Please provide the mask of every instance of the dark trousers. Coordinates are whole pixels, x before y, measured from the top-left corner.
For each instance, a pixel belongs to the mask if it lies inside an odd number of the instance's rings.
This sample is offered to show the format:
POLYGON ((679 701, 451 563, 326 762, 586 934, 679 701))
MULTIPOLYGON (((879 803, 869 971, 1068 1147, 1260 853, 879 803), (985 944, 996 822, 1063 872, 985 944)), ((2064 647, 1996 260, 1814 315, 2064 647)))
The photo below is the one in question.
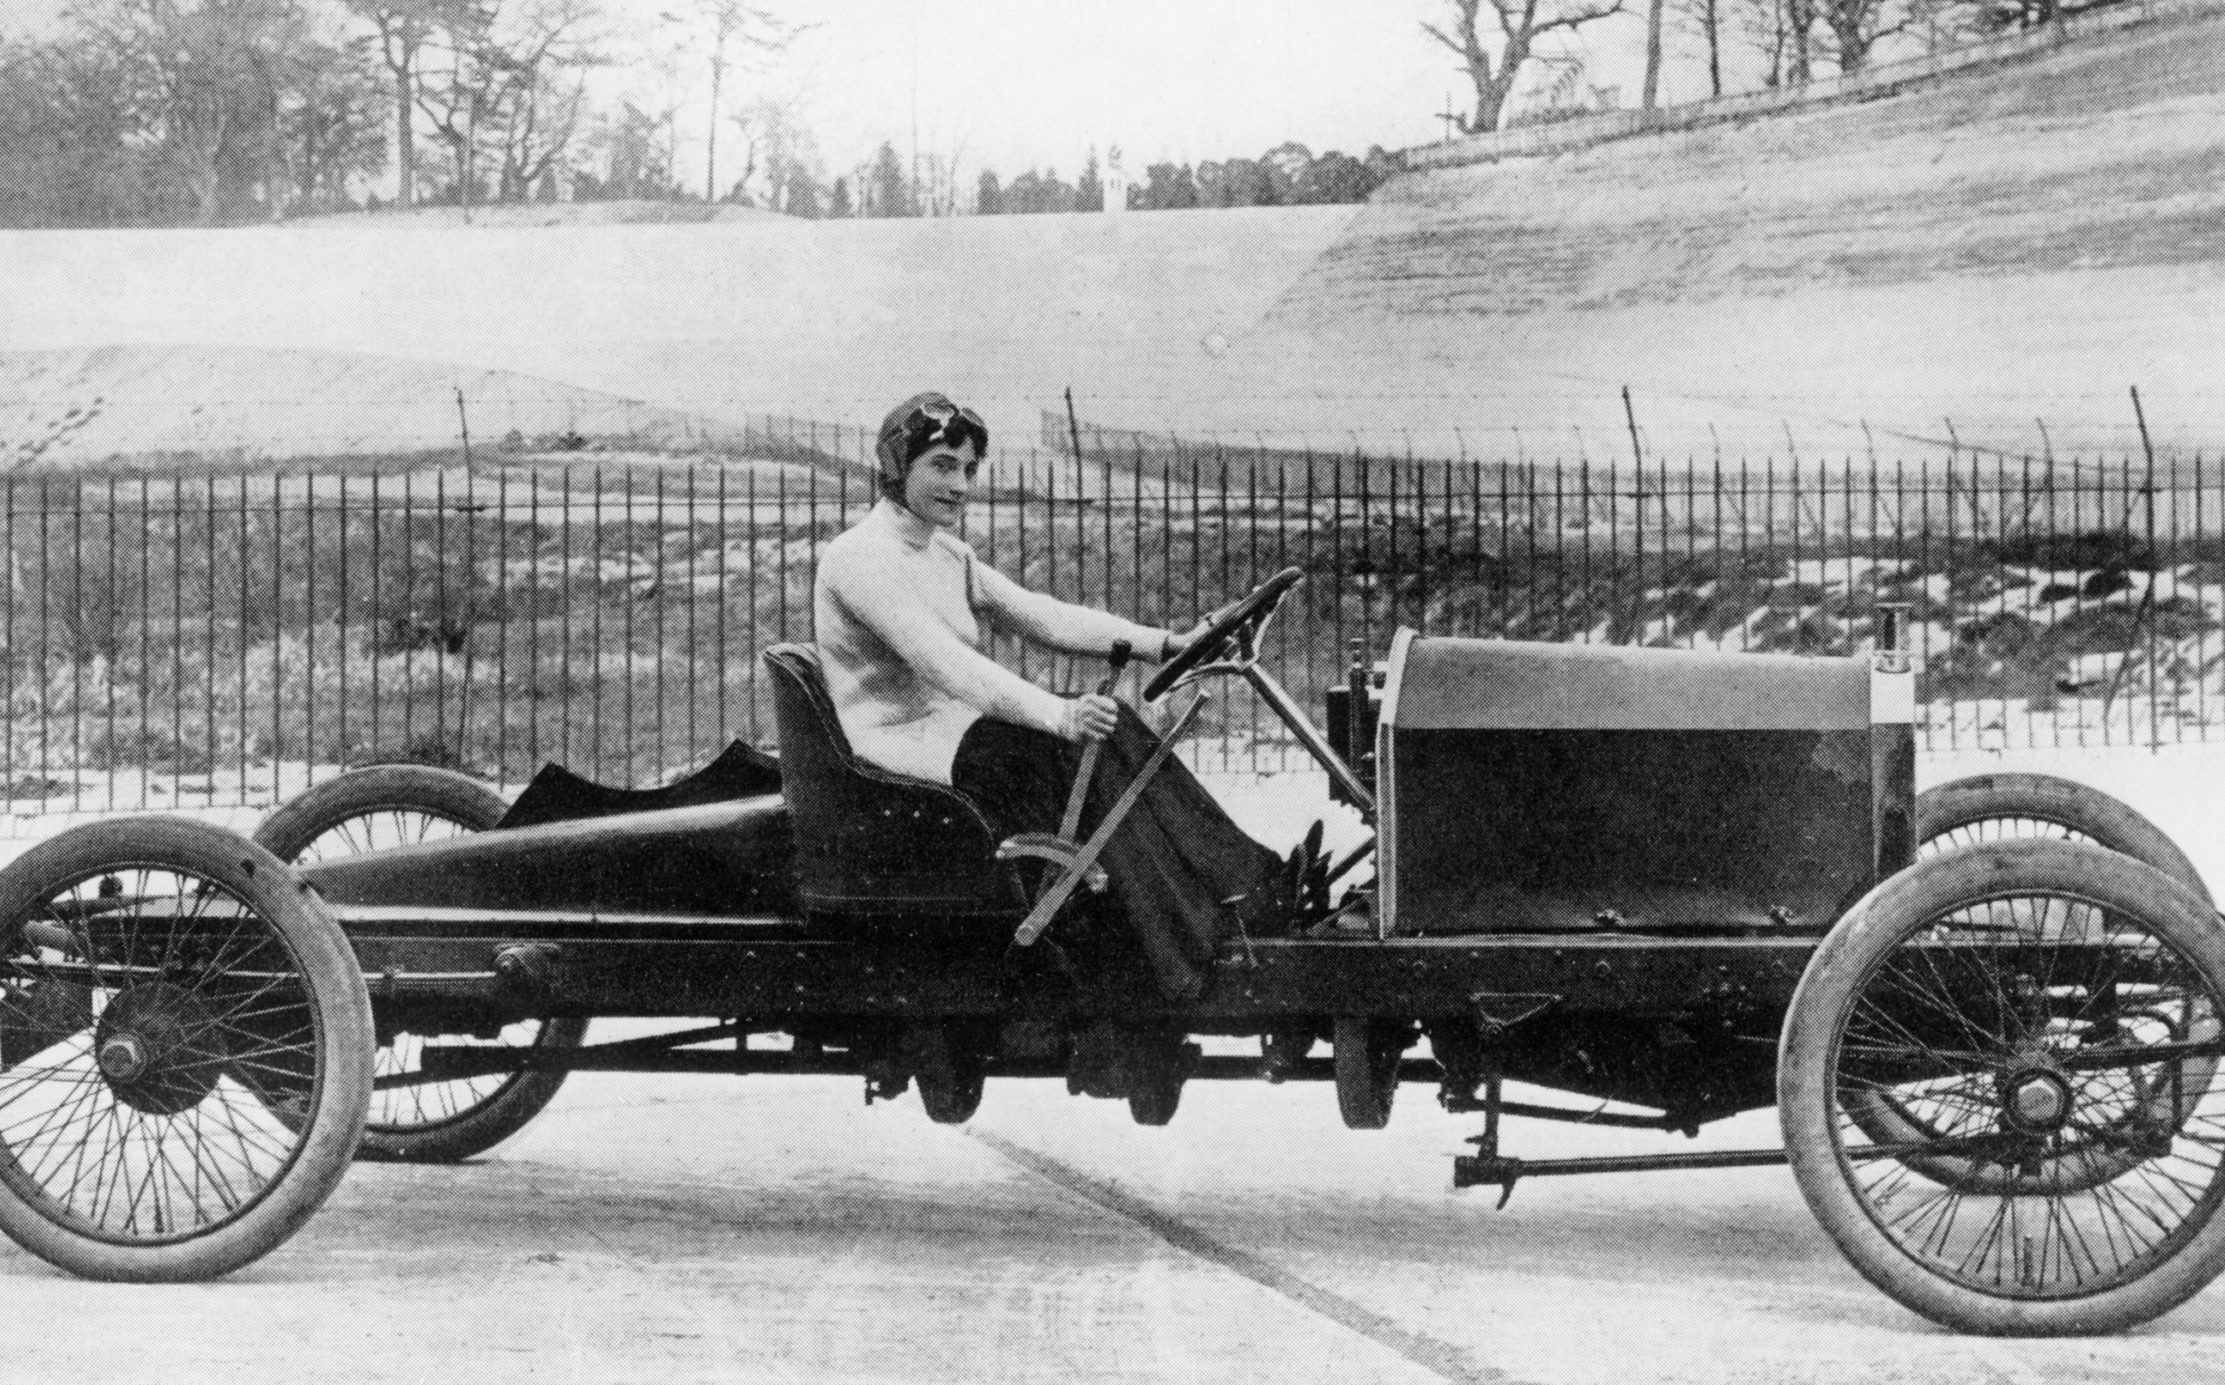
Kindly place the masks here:
MULTIPOLYGON (((1239 829, 1178 758, 1165 760, 1097 858, 1108 874, 1113 930, 1140 951, 1164 995, 1186 1000, 1202 993, 1219 945, 1240 927, 1257 930, 1273 927, 1278 857, 1239 829)), ((984 717, 967 730, 954 756, 952 783, 976 802, 1001 838, 1025 832, 1057 833, 1084 747, 1034 729, 984 717)), ((1156 748, 1159 738, 1123 703, 1116 728, 1103 744, 1076 835, 1085 842, 1156 748)), ((1082 920, 1082 928, 1105 927, 1106 919, 1082 920)))

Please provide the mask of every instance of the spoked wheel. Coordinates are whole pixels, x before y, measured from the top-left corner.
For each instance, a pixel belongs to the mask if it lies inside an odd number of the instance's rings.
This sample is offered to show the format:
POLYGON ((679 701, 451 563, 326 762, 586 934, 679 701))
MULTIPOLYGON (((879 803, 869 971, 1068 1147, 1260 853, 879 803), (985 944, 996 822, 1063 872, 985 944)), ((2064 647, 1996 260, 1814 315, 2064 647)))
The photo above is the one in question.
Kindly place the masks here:
MULTIPOLYGON (((361 769, 319 785, 279 809, 258 829, 256 840, 286 862, 303 864, 442 839, 494 827, 507 809, 502 799, 477 779, 432 766, 388 765, 361 769)), ((409 1162, 454 1162, 482 1153, 527 1125, 554 1097, 568 1074, 549 1071, 490 1074, 454 1080, 382 1087, 374 1092, 359 1158, 409 1162)), ((576 1048, 585 1041, 587 1020, 547 1017, 503 1026, 495 1041, 517 1048, 551 1050, 576 1048)), ((440 1047, 436 1039, 401 1030, 382 1035, 375 1068, 380 1079, 421 1072, 426 1049, 440 1047)))
POLYGON ((32 1253, 78 1275, 107 1280, 176 1281, 215 1278, 251 1262, 286 1240, 322 1203, 345 1173, 361 1130, 371 1087, 373 1036, 369 999, 353 951, 331 917, 273 856, 231 833, 184 819, 125 819, 78 828, 42 843, 0 872, 0 988, 25 1000, 35 1026, 10 1029, 0 1081, 0 1229, 32 1253))
POLYGON ((2209 893, 2196 869, 2172 840, 2144 816, 2117 799, 2075 781, 2039 774, 1988 774, 1937 785, 1917 796, 1914 830, 1921 856, 1935 855, 1960 846, 2034 838, 2093 842, 2150 864, 2184 884, 2207 901, 2209 893))
MULTIPOLYGON (((2189 887, 2206 902, 2211 898, 2198 872, 2167 834, 2125 803, 2085 785, 2050 775, 2007 773, 1976 776, 1933 787, 1918 796, 1914 818, 1921 859, 1965 846, 2033 839, 2091 842, 2147 863, 2189 887)), ((1846 1093, 1847 1111, 1877 1143, 1921 1141, 1938 1133, 1923 1111, 1906 1105, 1889 1092, 1846 1093)), ((2123 1162, 2097 1153, 2091 1157, 2050 1163, 2045 1171, 2029 1170, 2015 1177, 2107 1181, 2123 1162)), ((1959 1159, 1913 1159, 1910 1167, 1942 1181, 2005 1178, 2001 1170, 1973 1169, 1959 1159)))
POLYGON ((2225 945, 2207 903, 2156 869, 2093 844, 2023 840, 1923 860, 1873 891, 1830 933, 1801 978, 1780 1043, 1779 1108, 1792 1165, 1810 1207, 1859 1271, 1902 1304, 1953 1329, 1985 1333, 2067 1334, 2114 1331, 2150 1319, 2192 1296, 2225 1267, 2225 1228, 2214 1215, 2225 1194, 2225 1093, 2217 1072, 2225 1041, 2225 945), (1894 1111, 1898 1120, 1881 1139, 1876 1111, 1894 1111))

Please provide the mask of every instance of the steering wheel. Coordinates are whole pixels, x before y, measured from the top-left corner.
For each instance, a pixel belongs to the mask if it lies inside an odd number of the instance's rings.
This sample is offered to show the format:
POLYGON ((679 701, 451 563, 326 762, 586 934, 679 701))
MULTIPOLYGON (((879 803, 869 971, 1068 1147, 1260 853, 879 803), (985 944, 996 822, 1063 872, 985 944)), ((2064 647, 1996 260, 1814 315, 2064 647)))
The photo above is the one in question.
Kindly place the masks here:
POLYGON ((1196 640, 1160 667, 1141 692, 1144 701, 1155 701, 1204 664, 1228 652, 1233 643, 1242 657, 1251 657, 1259 637, 1287 592, 1304 578, 1301 568, 1289 567, 1278 572, 1237 601, 1213 614, 1207 627, 1196 640))

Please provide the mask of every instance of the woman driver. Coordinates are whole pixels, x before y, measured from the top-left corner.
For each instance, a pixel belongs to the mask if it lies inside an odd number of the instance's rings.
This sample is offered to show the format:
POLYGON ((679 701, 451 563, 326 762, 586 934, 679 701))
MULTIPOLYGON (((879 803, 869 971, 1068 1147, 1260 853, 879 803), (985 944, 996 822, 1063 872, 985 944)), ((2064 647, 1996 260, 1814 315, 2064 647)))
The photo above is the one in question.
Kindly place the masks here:
MULTIPOLYGON (((830 542, 819 560, 813 592, 816 634, 835 711, 856 755, 891 771, 954 786, 977 804, 999 836, 1057 831, 1084 743, 1104 741, 1080 832, 1086 835, 1158 744, 1151 731, 1126 707, 1101 694, 1061 698, 999 665, 982 652, 982 621, 1039 645, 1073 654, 1105 656, 1123 639, 1143 658, 1163 662, 1198 635, 1154 628, 1028 590, 984 562, 954 533, 988 445, 980 416, 931 391, 907 400, 886 415, 877 442, 881 497, 866 517, 830 542)), ((1232 917, 1248 930, 1284 923, 1283 871, 1276 855, 1241 832, 1178 760, 1164 762, 1101 855, 1114 902, 1168 997, 1192 998, 1201 992, 1232 917)))

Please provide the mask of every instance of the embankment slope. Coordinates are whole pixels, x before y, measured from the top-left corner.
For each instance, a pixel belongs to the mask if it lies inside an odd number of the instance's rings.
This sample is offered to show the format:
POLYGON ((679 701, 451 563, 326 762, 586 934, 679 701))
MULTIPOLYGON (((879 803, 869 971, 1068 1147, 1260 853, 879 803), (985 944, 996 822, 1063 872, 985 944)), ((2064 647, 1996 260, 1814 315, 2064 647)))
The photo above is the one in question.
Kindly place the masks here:
POLYGON ((1861 449, 1870 435, 1902 452, 1919 440, 2037 451, 2123 445, 2134 425, 2125 387, 2137 383, 2167 440, 2217 449, 2225 433, 2225 123, 2225 9, 2085 38, 2057 50, 1868 101, 1408 176, 1392 183, 1283 299, 1231 366, 1274 374, 1295 388, 1336 379, 1343 361, 1368 360, 1384 402, 1353 401, 1364 423, 1433 416, 1490 437, 1523 426, 1555 452, 1577 444, 1567 425, 1588 426, 1592 451, 1628 454, 1618 386, 1631 385, 1644 424, 1668 447, 1706 452, 1713 436, 1782 451, 1787 430, 1810 446, 1861 449))
MULTIPOLYGON (((1876 99, 1399 178, 1363 207, 897 221, 447 225, 384 217, 229 230, 0 233, 0 352, 250 349, 504 372, 716 419, 767 411, 868 427, 894 398, 933 385, 983 404, 1003 440, 1027 439, 1070 385, 1086 418, 1120 426, 1341 446, 1410 438, 1418 450, 1602 461, 1630 456, 1625 385, 1650 458, 1759 455, 1929 457, 1972 447, 2064 456, 2137 447, 2127 386, 2138 385, 2160 445, 2225 452, 2225 8, 2157 20, 1876 99)), ((139 382, 134 408, 148 448, 225 443, 189 412, 271 396, 303 434, 371 437, 353 423, 319 421, 317 402, 351 397, 307 366, 275 369, 267 391, 123 363, 102 357, 139 382)))

